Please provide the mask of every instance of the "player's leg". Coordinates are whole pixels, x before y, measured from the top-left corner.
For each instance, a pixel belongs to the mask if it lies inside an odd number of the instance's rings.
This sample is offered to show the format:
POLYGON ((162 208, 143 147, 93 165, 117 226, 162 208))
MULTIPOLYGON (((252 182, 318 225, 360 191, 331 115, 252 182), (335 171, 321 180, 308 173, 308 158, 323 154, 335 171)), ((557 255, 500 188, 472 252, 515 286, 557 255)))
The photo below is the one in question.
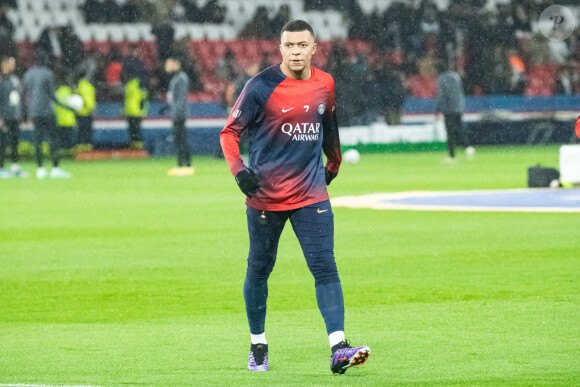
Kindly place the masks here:
POLYGON ((266 212, 247 207, 247 219, 250 242, 247 271, 243 291, 251 337, 250 358, 248 368, 254 371, 263 371, 268 370, 267 345, 265 334, 266 305, 268 294, 267 280, 275 264, 279 239, 289 214, 285 212, 266 212))
POLYGON ((46 130, 47 120, 43 117, 34 117, 33 120, 34 133, 35 153, 36 160, 37 166, 37 173, 36 171, 37 178, 41 179, 47 177, 47 172, 43 165, 43 160, 42 143, 46 130))
POLYGON ((93 120, 92 116, 77 116, 78 135, 77 140, 78 144, 81 145, 83 150, 87 150, 92 148, 91 143, 92 145, 92 128, 93 120))
POLYGON ((141 127, 141 117, 128 117, 129 140, 130 144, 129 144, 131 149, 143 149, 143 143, 141 127))
POLYGON ((49 137, 50 153, 52 164, 52 168, 50 174, 50 178, 70 178, 70 174, 64 171, 59 167, 61 156, 61 148, 65 142, 65 137, 69 132, 70 128, 57 126, 55 117, 48 118, 48 129, 49 137))
POLYGON ((450 157, 453 159, 455 158, 455 150, 457 139, 457 130, 456 119, 454 118, 455 114, 445 114, 444 119, 447 135, 447 145, 450 157))
POLYGON ((49 140, 50 154, 51 159, 53 168, 58 168, 60 161, 60 154, 61 134, 59 129, 57 125, 55 119, 47 119, 47 128, 49 140))
POLYGON ((190 167, 191 163, 191 159, 185 124, 185 119, 181 118, 182 119, 176 119, 173 124, 175 142, 176 150, 178 158, 178 165, 181 167, 190 167))
POLYGON ((0 178, 7 178, 11 177, 10 173, 4 169, 5 163, 5 159, 7 143, 7 131, 6 122, 4 127, 0 127, 0 178))
POLYGON ((7 124, 8 128, 8 132, 7 134, 8 138, 7 142, 11 149, 10 154, 10 159, 12 163, 10 170, 11 175, 15 177, 28 177, 27 172, 23 171, 18 163, 19 159, 18 154, 18 148, 20 133, 20 125, 19 121, 15 120, 9 120, 7 124))
POLYGON ((295 233, 298 238, 309 268, 315 280, 316 299, 320 311, 324 319, 332 353, 331 360, 331 370, 335 373, 344 373, 348 367, 363 364, 369 355, 370 350, 367 346, 352 348, 346 341, 344 335, 344 307, 343 294, 334 256, 334 218, 330 202, 329 200, 295 210, 289 218, 295 233))

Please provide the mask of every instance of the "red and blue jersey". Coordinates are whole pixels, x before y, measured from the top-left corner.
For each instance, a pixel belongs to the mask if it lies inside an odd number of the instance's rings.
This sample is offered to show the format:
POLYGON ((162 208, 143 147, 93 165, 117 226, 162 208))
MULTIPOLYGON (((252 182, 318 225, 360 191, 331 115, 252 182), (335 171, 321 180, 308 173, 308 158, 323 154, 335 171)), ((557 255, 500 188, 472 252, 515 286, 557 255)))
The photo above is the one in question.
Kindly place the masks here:
POLYGON ((243 131, 248 130, 250 151, 248 167, 257 174, 261 187, 253 197, 246 200, 248 206, 256 209, 268 211, 284 211, 302 207, 329 199, 325 178, 325 170, 321 149, 327 157, 327 169, 337 174, 341 161, 341 156, 334 96, 334 81, 331 75, 311 66, 311 77, 307 80, 295 80, 283 74, 278 64, 264 70, 247 83, 234 106, 225 127, 219 136, 226 160, 234 177, 245 168, 239 152, 239 136, 243 131))

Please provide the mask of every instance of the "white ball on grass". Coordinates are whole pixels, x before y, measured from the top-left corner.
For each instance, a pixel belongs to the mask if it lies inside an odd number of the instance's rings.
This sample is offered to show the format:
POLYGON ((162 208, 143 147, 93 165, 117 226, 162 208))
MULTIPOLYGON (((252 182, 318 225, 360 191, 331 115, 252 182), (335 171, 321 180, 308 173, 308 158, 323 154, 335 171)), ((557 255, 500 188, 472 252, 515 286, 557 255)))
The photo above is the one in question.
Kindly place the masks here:
POLYGON ((350 163, 355 164, 359 162, 361 157, 359 152, 355 149, 350 149, 343 153, 343 160, 350 163))

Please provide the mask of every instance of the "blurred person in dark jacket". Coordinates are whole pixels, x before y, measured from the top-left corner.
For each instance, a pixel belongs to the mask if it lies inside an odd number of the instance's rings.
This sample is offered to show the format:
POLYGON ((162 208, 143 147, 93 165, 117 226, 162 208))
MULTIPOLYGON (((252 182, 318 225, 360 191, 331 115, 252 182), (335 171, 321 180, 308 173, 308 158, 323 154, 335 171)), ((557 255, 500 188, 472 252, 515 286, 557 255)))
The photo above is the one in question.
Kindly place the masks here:
POLYGON ((52 168, 50 172, 50 177, 55 178, 69 178, 70 174, 64 171, 59 167, 60 159, 60 139, 58 134, 55 114, 53 108, 53 104, 60 105, 67 109, 71 109, 67 106, 63 106, 55 97, 55 77, 52 68, 51 57, 45 52, 41 51, 37 51, 36 63, 23 74, 22 85, 24 110, 27 116, 33 119, 34 133, 36 155, 37 169, 36 175, 38 179, 43 179, 49 176, 48 171, 43 166, 42 142, 45 136, 48 135, 52 168))
POLYGON ((169 111, 173 126, 174 141, 176 148, 178 167, 172 169, 167 173, 171 176, 179 176, 194 175, 194 170, 191 166, 191 154, 187 136, 186 121, 189 111, 188 97, 189 93, 189 78, 182 68, 181 59, 175 56, 171 56, 165 60, 165 70, 171 77, 167 94, 167 103, 166 107, 169 111))
POLYGON ((169 18, 167 18, 159 24, 154 26, 151 32, 156 38, 158 54, 160 62, 163 62, 173 53, 175 31, 169 18))
POLYGON ((440 74, 437 79, 437 112, 443 114, 445 126, 447 133, 447 141, 449 156, 445 161, 451 163, 456 161, 455 156, 455 146, 462 145, 466 147, 466 153, 468 157, 473 157, 475 152, 474 148, 470 145, 462 127, 462 116, 465 109, 465 98, 462 81, 460 75, 455 71, 451 69, 445 70, 444 64, 439 64, 439 68, 440 74))
POLYGON ((13 24, 7 16, 7 12, 10 7, 8 4, 0 5, 0 54, 4 55, 15 56, 16 54, 16 46, 13 37, 15 30, 15 28, 13 24))
POLYGON ((1 72, 0 83, 0 178, 17 177, 27 177, 26 172, 22 171, 18 163, 18 147, 20 131, 20 122, 22 118, 20 88, 20 81, 14 73, 16 65, 16 61, 14 57, 2 57, 0 65, 1 72), (9 172, 4 169, 7 146, 10 146, 10 159, 12 164, 9 172))

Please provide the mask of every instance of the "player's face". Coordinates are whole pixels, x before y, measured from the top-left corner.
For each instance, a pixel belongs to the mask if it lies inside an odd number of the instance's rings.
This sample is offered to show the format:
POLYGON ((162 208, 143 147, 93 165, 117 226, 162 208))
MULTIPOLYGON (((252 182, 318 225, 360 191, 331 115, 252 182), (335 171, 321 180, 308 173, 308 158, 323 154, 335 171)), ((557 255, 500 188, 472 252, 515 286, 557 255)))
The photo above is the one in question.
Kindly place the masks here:
POLYGON ((293 32, 284 31, 281 37, 281 42, 280 49, 283 59, 283 63, 285 67, 294 72, 300 73, 305 69, 309 69, 312 56, 316 50, 316 44, 313 37, 308 30, 303 31, 293 32))

